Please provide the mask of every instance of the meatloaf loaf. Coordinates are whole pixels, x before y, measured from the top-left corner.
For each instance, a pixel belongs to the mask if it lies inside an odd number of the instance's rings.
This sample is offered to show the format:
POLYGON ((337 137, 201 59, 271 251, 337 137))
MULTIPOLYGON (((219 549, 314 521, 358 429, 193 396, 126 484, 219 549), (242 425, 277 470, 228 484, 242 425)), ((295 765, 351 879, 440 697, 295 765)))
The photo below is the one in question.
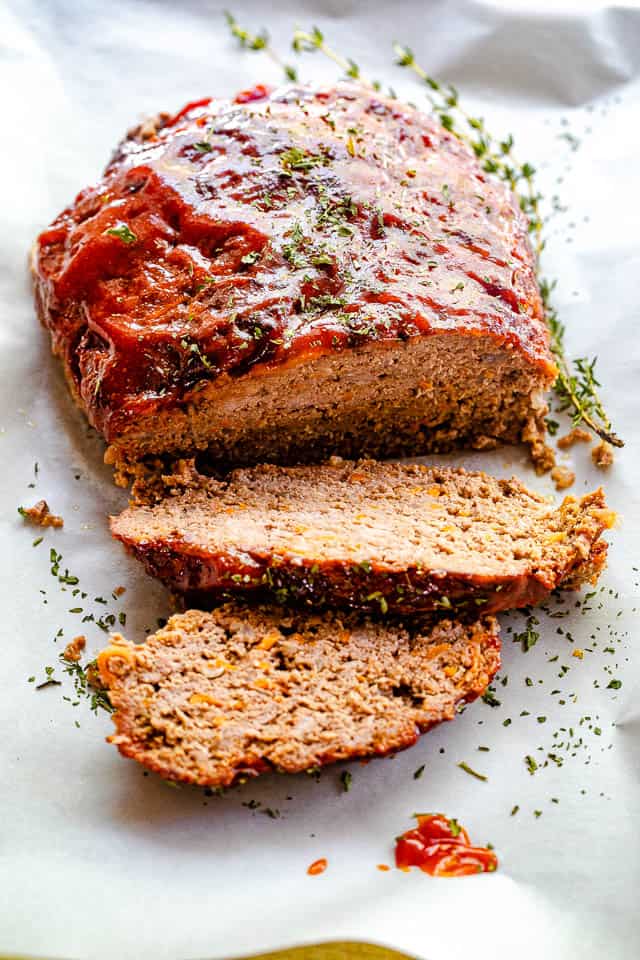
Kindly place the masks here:
POLYGON ((491 618, 466 625, 450 620, 412 630, 333 616, 285 613, 277 608, 246 609, 233 603, 209 614, 193 610, 171 618, 166 627, 139 645, 130 644, 117 635, 99 657, 100 674, 114 706, 115 735, 109 738, 125 756, 131 757, 168 779, 223 787, 243 777, 269 771, 298 772, 340 760, 386 754, 413 745, 420 732, 454 716, 458 705, 481 694, 499 668, 498 626, 491 618))
POLYGON ((606 558, 607 544, 599 536, 613 522, 601 489, 580 499, 569 496, 558 506, 525 488, 517 479, 503 480, 459 469, 367 461, 349 462, 336 459, 324 465, 294 467, 262 466, 234 471, 223 483, 186 470, 166 479, 174 492, 156 504, 132 506, 111 520, 112 531, 151 573, 198 605, 223 593, 248 594, 267 591, 279 601, 297 600, 311 604, 406 614, 452 607, 494 612, 539 602, 555 588, 594 580, 606 558))
POLYGON ((387 456, 527 440, 539 448, 545 408, 544 394, 555 377, 526 222, 512 193, 485 173, 474 155, 438 122, 415 109, 358 85, 344 84, 331 89, 288 87, 270 93, 262 86, 231 100, 203 100, 141 124, 121 143, 98 184, 83 191, 38 238, 32 259, 38 312, 62 361, 73 396, 108 443, 107 460, 122 466, 150 455, 207 452, 212 460, 228 465, 308 461, 334 454, 387 456))

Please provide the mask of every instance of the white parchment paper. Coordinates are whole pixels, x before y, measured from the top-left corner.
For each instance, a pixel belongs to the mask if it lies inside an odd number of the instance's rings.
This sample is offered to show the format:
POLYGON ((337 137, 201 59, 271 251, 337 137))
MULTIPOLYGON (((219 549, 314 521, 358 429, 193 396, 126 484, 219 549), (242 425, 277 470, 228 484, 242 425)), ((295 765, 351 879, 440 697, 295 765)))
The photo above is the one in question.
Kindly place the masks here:
MULTIPOLYGON (((0 11, 0 86, 2 97, 0 276, 0 416, 2 624, 2 742, 0 758, 0 951, 91 960, 223 958, 312 941, 350 938, 388 944, 426 960, 637 959, 640 954, 640 785, 640 680, 635 653, 639 575, 637 466, 640 366, 638 346, 640 11, 635 4, 457 2, 328 0, 236 2, 237 18, 256 28, 266 23, 283 50, 295 24, 320 23, 332 43, 404 97, 419 103, 425 94, 411 76, 392 66, 391 40, 409 43, 430 72, 458 85, 469 108, 485 115, 492 131, 515 134, 519 156, 539 166, 545 195, 558 194, 562 210, 551 220, 544 268, 559 279, 556 299, 573 355, 597 355, 606 403, 627 446, 606 478, 593 468, 582 445, 563 459, 576 468, 578 494, 602 483, 624 523, 613 532, 610 565, 588 610, 563 618, 540 617, 540 640, 526 655, 506 631, 523 629, 523 617, 503 617, 505 686, 497 685, 498 708, 480 702, 394 759, 351 765, 353 788, 343 793, 337 768, 313 778, 266 778, 216 798, 191 789, 172 789, 104 745, 111 721, 72 703, 73 689, 56 660, 66 640, 83 631, 94 654, 106 635, 68 611, 82 604, 84 611, 126 610, 128 636, 141 639, 167 611, 165 591, 145 577, 108 536, 105 519, 126 501, 102 463, 102 445, 74 409, 32 309, 26 266, 27 251, 37 232, 101 170, 118 138, 140 116, 281 77, 266 56, 240 52, 226 32, 217 2, 142 0, 5 0, 0 11), (392 861, 393 836, 408 828, 415 810, 440 810, 460 819, 478 842, 492 841, 501 859, 498 874, 449 882, 375 867, 392 861), (64 531, 48 531, 37 547, 15 508, 43 497, 65 518, 64 531), (76 599, 50 575, 50 546, 54 546, 88 598, 76 599), (49 664, 64 685, 35 691, 49 664), (308 877, 305 868, 319 856, 330 862, 323 876, 308 877), (464 760, 489 778, 481 783, 458 769, 464 760), (122 583, 128 591, 116 604, 110 592, 122 583), (527 754, 541 765, 533 776, 526 769, 527 754)), ((549 479, 536 479, 520 450, 456 459, 506 476, 513 472, 545 492, 553 492, 549 479)), ((332 79, 334 67, 316 55, 299 64, 308 79, 332 79)))

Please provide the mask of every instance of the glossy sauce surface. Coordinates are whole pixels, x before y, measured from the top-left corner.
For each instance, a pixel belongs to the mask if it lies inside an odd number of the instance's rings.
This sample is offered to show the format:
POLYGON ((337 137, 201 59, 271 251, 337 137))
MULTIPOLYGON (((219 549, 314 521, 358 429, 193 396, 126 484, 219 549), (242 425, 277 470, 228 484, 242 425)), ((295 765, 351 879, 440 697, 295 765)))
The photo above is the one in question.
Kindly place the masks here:
POLYGON ((433 876, 444 877, 457 877, 486 872, 494 872, 498 865, 496 854, 489 848, 472 846, 466 830, 454 819, 450 819, 442 814, 417 814, 418 826, 397 838, 395 856, 396 866, 401 869, 407 869, 414 866, 433 876))
POLYGON ((83 191, 38 240, 35 267, 41 314, 66 362, 93 423, 110 439, 136 417, 178 402, 220 375, 236 376, 376 341, 406 340, 450 329, 486 333, 524 353, 533 364, 548 372, 552 367, 525 220, 508 190, 488 179, 471 153, 433 120, 410 107, 355 85, 345 84, 326 91, 288 87, 271 94, 263 85, 238 95, 235 101, 198 101, 136 130, 121 144, 98 186, 83 191))

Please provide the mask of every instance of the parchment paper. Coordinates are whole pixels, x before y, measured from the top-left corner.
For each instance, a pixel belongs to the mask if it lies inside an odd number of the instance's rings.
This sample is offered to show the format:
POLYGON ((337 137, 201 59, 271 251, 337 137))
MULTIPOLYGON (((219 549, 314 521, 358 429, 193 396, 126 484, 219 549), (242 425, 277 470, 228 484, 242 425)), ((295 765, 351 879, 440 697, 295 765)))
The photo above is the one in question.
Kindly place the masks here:
MULTIPOLYGON (((497 685, 498 708, 480 702, 397 758, 352 766, 353 788, 345 794, 336 768, 320 778, 266 778, 216 798, 188 788, 172 789, 103 743, 111 721, 71 702, 74 690, 56 660, 65 642, 82 631, 93 655, 107 636, 70 609, 127 611, 126 635, 140 640, 168 612, 164 591, 145 577, 108 536, 105 518, 126 502, 102 463, 102 445, 74 409, 33 312, 26 269, 27 252, 36 234, 86 184, 97 178, 118 138, 137 118, 209 94, 228 94, 257 80, 278 81, 280 71, 264 55, 241 53, 227 34, 217 2, 6 0, 0 12, 0 81, 2 92, 0 279, 0 460, 2 475, 2 721, 0 825, 0 951, 94 960, 228 957, 300 943, 349 938, 387 944, 427 960, 568 958, 637 960, 640 955, 639 883, 640 757, 639 676, 635 654, 638 590, 638 363, 640 10, 630 3, 607 9, 595 3, 302 2, 236 2, 236 17, 254 28, 266 23, 283 49, 296 22, 323 26, 330 41, 407 99, 420 103, 425 94, 416 81, 392 65, 391 40, 408 42, 431 72, 460 86, 467 107, 485 115, 491 130, 516 136, 519 156, 540 167, 544 193, 568 208, 552 219, 544 269, 559 280, 556 299, 573 355, 597 355, 607 406, 627 445, 606 478, 592 467, 586 447, 573 448, 578 494, 602 483, 624 523, 612 533, 611 562, 588 612, 552 619, 540 615, 540 641, 526 654, 507 631, 524 629, 522 616, 503 617, 505 686, 497 685), (416 810, 443 811, 465 823, 475 841, 494 843, 501 861, 498 873, 449 882, 375 867, 392 861, 393 836, 408 828, 416 810), (43 497, 65 518, 64 531, 48 531, 37 547, 15 508, 43 497), (51 545, 89 596, 79 601, 50 574, 51 545), (50 664, 63 685, 34 690, 50 664), (319 856, 330 862, 323 876, 308 877, 305 868, 319 856), (481 783, 458 768, 462 760, 489 778, 481 783), (110 592, 122 583, 128 591, 116 604, 110 592), (528 754, 541 766, 532 776, 524 763, 528 754)), ((536 479, 520 450, 452 459, 509 476, 513 472, 540 490, 553 492, 549 478, 536 479)), ((317 55, 299 64, 305 78, 332 79, 336 71, 317 55)))

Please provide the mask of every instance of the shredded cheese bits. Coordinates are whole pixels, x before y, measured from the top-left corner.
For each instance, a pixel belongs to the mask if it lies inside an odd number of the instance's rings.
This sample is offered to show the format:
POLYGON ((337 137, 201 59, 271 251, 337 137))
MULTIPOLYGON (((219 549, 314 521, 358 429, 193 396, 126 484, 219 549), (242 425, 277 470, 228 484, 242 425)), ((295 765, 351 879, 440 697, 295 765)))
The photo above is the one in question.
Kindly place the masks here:
POLYGON ((322 874, 327 868, 328 862, 326 858, 320 858, 312 863, 307 869, 307 874, 311 876, 322 874))

